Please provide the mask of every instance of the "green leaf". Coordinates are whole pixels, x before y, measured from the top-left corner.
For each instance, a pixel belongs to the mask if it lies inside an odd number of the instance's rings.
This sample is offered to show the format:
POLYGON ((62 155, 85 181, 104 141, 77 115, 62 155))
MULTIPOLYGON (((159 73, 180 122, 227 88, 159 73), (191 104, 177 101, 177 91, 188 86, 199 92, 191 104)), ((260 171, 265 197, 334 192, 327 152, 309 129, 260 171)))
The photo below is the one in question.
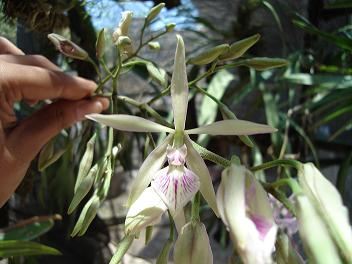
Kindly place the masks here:
POLYGON ((333 34, 325 32, 320 30, 312 24, 305 18, 302 16, 298 14, 296 14, 294 19, 293 20, 293 24, 312 34, 316 35, 330 42, 343 49, 348 49, 346 50, 352 51, 352 39, 347 38, 345 37, 337 36, 333 34))
POLYGON ((337 183, 336 181, 337 188, 339 191, 343 200, 345 193, 346 189, 346 185, 347 179, 349 175, 349 169, 351 165, 352 161, 352 150, 344 159, 341 165, 340 165, 337 177, 337 183))
MULTIPOLYGON (((234 78, 233 74, 230 73, 226 70, 221 70, 215 74, 210 83, 207 90, 208 93, 218 100, 220 100, 225 92, 228 86, 234 78)), ((203 125, 215 122, 218 110, 218 104, 208 97, 204 95, 197 117, 198 125, 203 125)), ((197 142, 204 146, 208 143, 209 139, 209 135, 199 135, 197 142)))
POLYGON ((0 241, 0 257, 5 258, 17 256, 23 256, 44 255, 59 255, 61 254, 57 249, 50 247, 34 242, 28 241, 12 240, 9 240, 5 241, 0 241))
POLYGON ((341 9, 352 8, 352 4, 351 0, 334 0, 336 1, 326 3, 324 6, 324 8, 329 9, 341 9))
POLYGON ((131 245, 134 239, 134 235, 127 235, 121 240, 117 246, 117 248, 112 258, 109 263, 110 264, 116 264, 120 263, 123 257, 131 245))
POLYGON ((299 73, 295 73, 297 74, 292 74, 284 75, 281 79, 291 83, 303 85, 319 85, 324 88, 348 88, 352 86, 352 75, 325 75, 313 74, 299 73))
POLYGON ((18 223, 14 226, 1 230, 0 228, 0 241, 5 240, 31 240, 36 238, 49 231, 54 225, 54 220, 61 220, 61 215, 55 215, 53 216, 46 216, 36 217, 29 219, 24 220, 18 223))

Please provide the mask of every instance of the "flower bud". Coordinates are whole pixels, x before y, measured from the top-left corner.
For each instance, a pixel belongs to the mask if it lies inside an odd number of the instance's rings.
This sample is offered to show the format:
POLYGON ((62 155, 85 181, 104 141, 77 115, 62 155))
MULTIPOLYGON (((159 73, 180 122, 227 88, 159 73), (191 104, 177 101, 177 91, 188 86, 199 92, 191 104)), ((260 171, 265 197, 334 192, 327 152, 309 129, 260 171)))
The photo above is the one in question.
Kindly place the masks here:
POLYGON ((117 44, 120 48, 120 49, 123 53, 128 55, 132 54, 133 50, 132 47, 132 43, 131 39, 127 36, 120 36, 118 39, 117 44))
POLYGON ((288 61, 284 59, 276 58, 258 57, 259 58, 255 58, 247 59, 243 61, 242 65, 252 68, 256 70, 261 71, 267 70, 280 67, 285 66, 287 65, 288 61))
POLYGON ((167 85, 168 79, 167 75, 165 70, 161 68, 157 68, 153 63, 149 62, 146 65, 147 70, 151 78, 164 87, 167 85))
POLYGON ((227 44, 223 44, 212 48, 190 59, 189 60, 188 62, 189 64, 200 65, 208 64, 212 62, 222 54, 228 50, 229 49, 229 45, 227 44))
POLYGON ((258 264, 271 263, 271 257, 275 244, 277 229, 274 219, 272 209, 266 192, 251 172, 243 166, 233 164, 222 172, 222 178, 217 193, 217 200, 221 218, 230 232, 230 236, 236 247, 238 252, 244 263, 254 263, 258 264))
POLYGON ((342 263, 339 257, 338 252, 334 244, 324 223, 307 197, 303 195, 297 196, 296 209, 297 217, 299 224, 299 233, 302 240, 305 251, 308 255, 310 263, 324 264, 325 263, 342 263))
POLYGON ((153 50, 159 50, 160 48, 160 43, 158 42, 148 42, 148 47, 153 50))
POLYGON ((213 264, 213 256, 212 251, 210 245, 209 238, 204 224, 198 221, 193 221, 184 225, 176 241, 174 249, 174 264, 213 264))
POLYGON ((175 23, 170 23, 166 25, 165 28, 166 32, 170 33, 171 32, 172 32, 176 25, 175 23))
POLYGON ((151 9, 149 13, 146 18, 146 22, 148 23, 152 21, 161 11, 165 6, 165 3, 161 3, 151 9))
POLYGON ((133 13, 132 11, 126 11, 122 13, 122 17, 120 23, 119 22, 119 27, 121 31, 121 35, 126 36, 128 35, 129 27, 131 23, 132 19, 133 13))
POLYGON ((133 12, 129 11, 126 11, 122 13, 122 17, 117 28, 116 29, 113 33, 112 38, 114 43, 117 44, 117 42, 120 36, 128 36, 129 27, 132 20, 133 12))
POLYGON ((82 60, 86 60, 89 56, 87 52, 72 41, 65 38, 64 37, 54 33, 52 33, 48 35, 48 37, 59 51, 66 56, 75 59, 82 60))
POLYGON ((348 263, 352 263, 352 231, 348 217, 348 210, 343 204, 340 194, 333 184, 325 178, 315 166, 311 163, 307 163, 302 165, 298 172, 298 178, 303 190, 325 223, 332 237, 337 245, 340 249, 340 251, 348 263))
POLYGON ((125 222, 125 234, 136 234, 146 227, 154 224, 159 221, 161 216, 167 209, 166 205, 163 202, 152 188, 148 186, 131 206, 128 211, 125 222))
POLYGON ((236 42, 234 43, 230 46, 228 51, 220 56, 220 59, 223 60, 230 60, 235 59, 240 57, 251 47, 260 39, 260 35, 258 34, 256 34, 252 36, 236 42))
POLYGON ((96 57, 99 59, 103 57, 105 50, 105 30, 104 28, 99 32, 96 44, 96 57))

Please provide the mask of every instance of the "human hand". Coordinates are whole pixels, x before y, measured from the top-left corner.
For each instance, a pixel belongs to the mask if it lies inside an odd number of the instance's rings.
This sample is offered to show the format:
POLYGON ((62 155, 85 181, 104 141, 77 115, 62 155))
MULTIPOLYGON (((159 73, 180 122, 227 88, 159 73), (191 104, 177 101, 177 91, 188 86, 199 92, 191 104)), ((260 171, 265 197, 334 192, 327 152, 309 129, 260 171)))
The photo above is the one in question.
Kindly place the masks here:
POLYGON ((59 68, 44 57, 37 55, 26 55, 5 38, 0 37, 0 207, 5 203, 21 182, 31 162, 40 150, 49 140, 63 129, 70 126, 74 123, 83 119, 86 114, 93 113, 99 113, 108 107, 109 101, 104 98, 84 99, 91 95, 97 86, 94 82, 78 77, 73 77, 62 72, 59 68), (34 104, 43 99, 57 99, 54 103, 47 105, 22 121, 18 123, 13 110, 13 103, 23 100, 30 104, 34 104))

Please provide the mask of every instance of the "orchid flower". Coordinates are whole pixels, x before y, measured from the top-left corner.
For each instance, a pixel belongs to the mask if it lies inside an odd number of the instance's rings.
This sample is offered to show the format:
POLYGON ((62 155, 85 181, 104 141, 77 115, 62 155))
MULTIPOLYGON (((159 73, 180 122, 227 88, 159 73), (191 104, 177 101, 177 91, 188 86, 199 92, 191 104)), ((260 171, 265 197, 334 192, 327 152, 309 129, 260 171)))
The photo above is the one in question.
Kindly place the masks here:
POLYGON ((261 185, 255 178, 252 173, 243 166, 236 165, 232 165, 223 171, 222 178, 217 194, 217 200, 221 218, 229 230, 231 238, 235 244, 239 254, 245 264, 266 264, 272 262, 271 255, 274 249, 277 230, 277 226, 274 220, 273 213, 268 196, 261 185))
POLYGON ((188 84, 186 72, 185 55, 185 49, 183 40, 181 36, 177 35, 177 45, 174 64, 174 68, 171 83, 171 95, 174 120, 174 128, 170 128, 143 118, 135 116, 119 114, 115 115, 107 115, 95 114, 89 115, 86 117, 102 124, 124 131, 143 132, 165 132, 169 134, 163 142, 153 150, 143 163, 132 185, 130 195, 127 202, 127 206, 130 207, 148 186, 151 182, 152 187, 166 205, 172 214, 175 215, 182 209, 184 205, 192 199, 195 193, 199 190, 216 215, 218 215, 215 193, 213 187, 211 177, 205 163, 193 146, 189 134, 196 134, 223 135, 247 135, 276 132, 276 129, 266 125, 253 123, 248 121, 240 120, 224 120, 200 127, 187 130, 185 128, 185 123, 187 114, 188 98, 188 84), (161 169, 167 158, 169 166, 163 169, 161 169))

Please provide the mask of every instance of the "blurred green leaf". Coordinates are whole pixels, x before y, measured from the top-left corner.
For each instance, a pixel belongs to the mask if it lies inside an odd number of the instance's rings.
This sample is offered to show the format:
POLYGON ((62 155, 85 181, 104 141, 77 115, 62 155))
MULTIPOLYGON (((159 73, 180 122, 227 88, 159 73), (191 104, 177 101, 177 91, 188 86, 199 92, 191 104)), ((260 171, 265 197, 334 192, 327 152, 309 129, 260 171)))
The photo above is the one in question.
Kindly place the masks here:
POLYGON ((294 74, 286 74, 280 79, 287 81, 291 83, 303 85, 318 85, 322 87, 323 88, 348 88, 352 86, 352 75, 326 75, 314 74, 300 73, 296 73, 294 74))
POLYGON ((334 0, 336 1, 329 2, 324 5, 324 8, 329 9, 340 9, 352 8, 352 1, 350 0, 334 0))
POLYGON ((330 42, 343 49, 348 49, 346 50, 352 51, 352 39, 335 35, 330 33, 325 32, 319 29, 309 22, 307 19, 300 15, 296 13, 293 22, 295 25, 310 33, 318 36, 330 42))
POLYGON ((0 241, 0 257, 5 258, 17 256, 22 256, 43 255, 59 255, 61 254, 57 249, 50 247, 34 242, 29 241, 11 240, 8 240, 4 241, 0 241))
POLYGON ((352 161, 352 150, 344 159, 339 168, 338 174, 337 177, 337 181, 336 186, 340 193, 343 199, 346 191, 346 183, 349 173, 349 169, 351 165, 352 161))
MULTIPOLYGON (((215 74, 208 86, 207 92, 213 96, 218 100, 220 100, 231 82, 234 78, 233 74, 232 74, 226 70, 221 70, 215 74)), ((197 119, 199 126, 211 123, 215 121, 218 111, 218 104, 208 97, 204 96, 200 107, 198 112, 197 119)), ((209 139, 208 135, 203 134, 199 136, 197 142, 205 147, 209 139)))
POLYGON ((61 220, 61 215, 54 215, 52 216, 47 216, 35 217, 21 221, 16 224, 5 229, 0 229, 0 241, 5 240, 31 240, 36 238, 49 231, 54 225, 54 220, 61 220))

